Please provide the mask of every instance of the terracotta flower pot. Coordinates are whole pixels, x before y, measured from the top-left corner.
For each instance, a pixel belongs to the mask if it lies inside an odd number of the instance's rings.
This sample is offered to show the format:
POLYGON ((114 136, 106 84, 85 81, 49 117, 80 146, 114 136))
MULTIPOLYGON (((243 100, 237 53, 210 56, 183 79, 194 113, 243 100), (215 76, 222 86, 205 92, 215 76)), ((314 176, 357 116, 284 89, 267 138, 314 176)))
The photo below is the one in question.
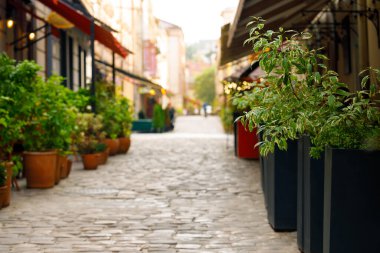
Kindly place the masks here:
POLYGON ((4 186, 0 187, 0 208, 5 207, 9 205, 9 203, 7 203, 8 188, 5 184, 4 186))
POLYGON ((97 169, 97 168, 99 164, 99 158, 101 155, 101 153, 97 153, 93 154, 83 154, 81 155, 83 164, 85 170, 93 170, 97 169))
POLYGON ((129 137, 122 137, 120 138, 119 139, 119 148, 118 153, 125 153, 123 154, 127 153, 130 147, 131 143, 131 141, 129 137))
POLYGON ((12 168, 13 163, 6 163, 5 166, 7 173, 7 179, 4 186, 0 187, 0 208, 9 206, 11 198, 11 189, 12 173, 13 175, 12 168))
POLYGON ((107 146, 109 149, 109 155, 111 155, 112 156, 117 154, 119 149, 119 140, 117 139, 105 139, 104 142, 107 146))
POLYGON ((107 164, 106 163, 108 159, 109 149, 108 147, 106 150, 101 153, 100 152, 99 161, 99 165, 107 164))
POLYGON ((63 155, 59 155, 60 174, 60 178, 63 179, 67 178, 68 174, 68 160, 67 156, 63 155))
POLYGON ((55 185, 55 181, 57 162, 57 151, 50 151, 48 152, 24 152, 25 178, 26 176, 27 186, 29 188, 50 188, 55 185))

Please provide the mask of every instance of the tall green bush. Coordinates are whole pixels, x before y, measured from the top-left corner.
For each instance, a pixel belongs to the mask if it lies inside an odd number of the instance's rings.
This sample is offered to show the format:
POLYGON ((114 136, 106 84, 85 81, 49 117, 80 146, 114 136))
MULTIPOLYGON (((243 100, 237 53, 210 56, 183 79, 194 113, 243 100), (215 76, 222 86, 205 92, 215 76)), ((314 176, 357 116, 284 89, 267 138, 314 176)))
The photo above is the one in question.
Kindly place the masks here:
POLYGON ((319 53, 320 50, 309 49, 306 42, 311 39, 312 35, 306 32, 286 31, 281 28, 277 31, 265 30, 265 20, 256 17, 248 24, 250 28, 250 38, 245 42, 252 44, 253 51, 259 55, 260 67, 265 72, 264 83, 258 84, 253 82, 251 91, 235 95, 234 102, 235 106, 246 106, 250 108, 241 119, 244 123, 248 123, 250 129, 257 126, 264 139, 260 144, 260 152, 265 155, 274 151, 275 145, 282 149, 287 149, 287 140, 295 139, 304 134, 310 134, 313 145, 312 155, 317 158, 326 145, 345 148, 362 148, 365 139, 371 139, 378 132, 379 120, 378 110, 373 105, 373 96, 367 91, 352 93, 348 91, 348 85, 339 81, 338 74, 328 69, 324 63, 328 61, 327 57, 319 53))
POLYGON ((113 84, 105 81, 99 81, 96 85, 96 104, 97 112, 102 116, 103 120, 103 129, 106 134, 108 138, 114 139, 120 137, 127 137, 130 135, 132 126, 132 120, 133 110, 130 102, 128 98, 122 97, 116 97, 113 84))

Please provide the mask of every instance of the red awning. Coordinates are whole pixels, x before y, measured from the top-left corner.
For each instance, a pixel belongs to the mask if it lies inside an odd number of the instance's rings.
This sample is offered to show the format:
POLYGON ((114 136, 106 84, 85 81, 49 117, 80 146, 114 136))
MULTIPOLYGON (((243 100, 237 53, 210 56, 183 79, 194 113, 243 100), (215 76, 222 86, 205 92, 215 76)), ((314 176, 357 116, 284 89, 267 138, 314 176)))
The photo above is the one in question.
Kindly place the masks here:
MULTIPOLYGON (((91 20, 80 12, 74 9, 65 3, 61 2, 57 0, 38 0, 42 3, 75 25, 79 29, 85 33, 91 36, 91 20)), ((95 40, 99 41, 99 42, 124 58, 132 52, 122 46, 118 40, 114 37, 112 33, 99 25, 95 24, 95 40)))

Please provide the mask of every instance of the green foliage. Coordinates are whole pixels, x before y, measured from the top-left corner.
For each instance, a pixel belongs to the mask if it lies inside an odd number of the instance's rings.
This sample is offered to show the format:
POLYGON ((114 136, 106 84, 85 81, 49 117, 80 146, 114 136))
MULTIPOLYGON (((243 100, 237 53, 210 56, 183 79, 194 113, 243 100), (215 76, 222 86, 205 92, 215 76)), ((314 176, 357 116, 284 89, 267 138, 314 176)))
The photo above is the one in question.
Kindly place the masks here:
POLYGON ((12 173, 13 177, 15 177, 21 172, 23 168, 23 164, 22 161, 21 156, 17 155, 13 155, 11 160, 13 164, 12 169, 12 173))
MULTIPOLYGON (((374 102, 377 89, 374 85, 370 85, 369 90, 354 93, 350 93, 346 84, 340 82, 337 73, 329 70, 323 63, 327 61, 327 57, 319 53, 319 50, 311 50, 307 48, 305 42, 311 38, 311 34, 305 32, 301 33, 294 31, 285 31, 281 28, 277 31, 265 30, 264 20, 260 18, 255 18, 247 25, 252 27, 250 31, 250 38, 245 42, 252 44, 253 51, 259 55, 260 67, 265 73, 264 84, 252 83, 251 90, 242 93, 238 93, 234 96, 233 103, 237 108, 250 108, 241 119, 244 124, 248 124, 251 131, 256 126, 263 135, 263 140, 260 144, 260 152, 264 155, 274 151, 275 145, 283 150, 287 149, 287 141, 296 139, 303 134, 310 134, 313 146, 311 155, 317 158, 326 145, 341 148, 363 148, 370 145, 379 133, 379 112, 374 102)), ((363 77, 363 84, 367 84, 369 77, 363 77)))
POLYGON ((213 101, 215 97, 215 70, 214 66, 204 70, 200 75, 195 78, 195 93, 198 99, 208 103, 208 104, 212 104, 213 101))
POLYGON ((353 93, 348 93, 345 101, 345 105, 332 112, 323 124, 321 124, 321 130, 313 137, 313 142, 315 146, 312 150, 312 156, 317 157, 324 147, 327 146, 342 148, 355 149, 380 150, 380 119, 379 102, 378 98, 380 94, 379 91, 379 70, 371 68, 367 70, 369 74, 363 77, 362 86, 363 90, 353 93), (367 82, 371 79, 370 74, 374 74, 372 80, 375 81, 367 85, 367 82))
POLYGON ((117 102, 119 108, 120 118, 121 131, 119 132, 118 137, 129 137, 131 133, 133 117, 132 118, 133 112, 133 108, 132 108, 130 100, 124 97, 118 99, 117 102))
POLYGON ((118 137, 127 137, 131 134, 133 110, 130 102, 128 98, 123 97, 119 98, 115 97, 114 88, 113 84, 109 83, 105 81, 101 81, 96 84, 96 104, 97 112, 102 116, 104 128, 103 129, 106 134, 108 138, 114 139, 118 137))
POLYGON ((233 111, 230 106, 226 106, 228 107, 222 107, 220 112, 219 115, 221 119, 223 127, 226 133, 231 133, 233 129, 233 111))
POLYGON ((1 155, 0 159, 5 160, 10 160, 11 155, 14 143, 23 138, 23 134, 22 130, 30 118, 30 114, 33 108, 34 97, 29 95, 29 94, 34 92, 34 87, 35 83, 40 81, 37 74, 41 67, 30 61, 25 61, 17 64, 14 60, 9 58, 4 54, 0 54, 0 97, 0 145, 1 155))
POLYGON ((103 152, 107 149, 107 145, 104 143, 97 143, 95 146, 95 153, 99 153, 103 152))
POLYGON ((78 111, 76 107, 75 108, 76 100, 72 91, 61 85, 62 78, 57 76, 52 76, 45 82, 41 81, 37 83, 36 82, 34 94, 30 94, 35 97, 35 103, 30 115, 30 119, 27 124, 24 131, 24 145, 27 151, 44 151, 53 149, 64 150, 68 150, 71 142, 71 135, 74 130, 76 115, 78 111))
POLYGON ((41 80, 37 75, 40 67, 34 63, 29 61, 24 61, 18 64, 4 54, 0 54, 0 137, 0 160, 9 160, 12 152, 14 143, 23 138, 23 133, 22 131, 30 117, 35 101, 34 97, 30 95, 34 93, 34 85, 41 80))
POLYGON ((76 130, 73 136, 74 144, 78 152, 82 154, 86 154, 97 153, 101 148, 99 144, 104 138, 106 133, 102 132, 103 127, 102 120, 102 116, 98 115, 95 115, 91 113, 78 113, 76 120, 76 130))
POLYGON ((153 112, 152 125, 155 130, 158 131, 163 131, 165 126, 165 114, 163 109, 161 105, 157 103, 154 105, 153 112))

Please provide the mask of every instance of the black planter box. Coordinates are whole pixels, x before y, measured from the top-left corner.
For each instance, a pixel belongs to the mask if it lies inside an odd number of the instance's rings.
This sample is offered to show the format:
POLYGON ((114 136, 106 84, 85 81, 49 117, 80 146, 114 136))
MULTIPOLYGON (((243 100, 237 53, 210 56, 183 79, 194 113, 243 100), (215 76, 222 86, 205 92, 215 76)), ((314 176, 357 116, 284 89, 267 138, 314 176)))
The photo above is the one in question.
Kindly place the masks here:
POLYGON ((294 231, 297 227, 297 141, 288 141, 288 151, 282 151, 276 148, 274 153, 270 154, 266 157, 264 162, 265 166, 264 171, 264 190, 266 197, 268 216, 268 220, 270 224, 275 231, 294 231))
POLYGON ((311 145, 309 136, 303 136, 298 141, 298 169, 297 206, 297 241, 300 250, 305 253, 322 253, 323 245, 323 214, 324 182, 324 158, 322 154, 321 159, 314 159, 309 156, 311 145))
POLYGON ((337 253, 380 252, 380 240, 379 236, 380 222, 380 151, 372 152, 360 150, 352 150, 332 149, 328 148, 325 153, 325 176, 324 199, 324 220, 323 227, 324 231, 323 248, 323 253, 337 253))

